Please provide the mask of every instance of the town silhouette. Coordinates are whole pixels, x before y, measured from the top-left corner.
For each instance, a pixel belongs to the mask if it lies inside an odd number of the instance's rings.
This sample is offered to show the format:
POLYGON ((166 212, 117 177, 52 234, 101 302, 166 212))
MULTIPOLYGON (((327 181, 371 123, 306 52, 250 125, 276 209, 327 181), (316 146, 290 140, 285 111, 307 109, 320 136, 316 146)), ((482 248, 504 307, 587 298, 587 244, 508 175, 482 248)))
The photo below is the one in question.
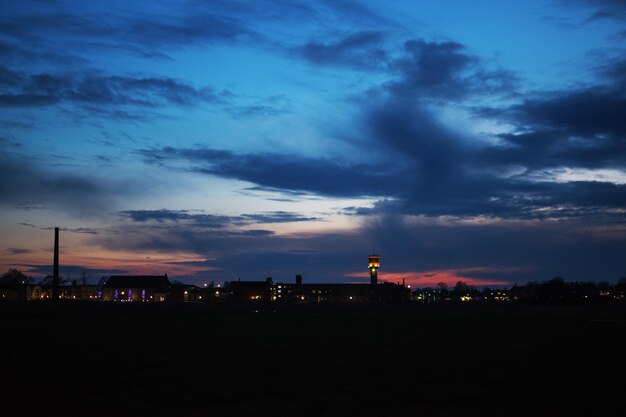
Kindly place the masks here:
POLYGON ((97 284, 88 284, 85 272, 80 280, 63 280, 59 274, 59 227, 54 229, 54 249, 52 274, 37 282, 15 269, 11 269, 0 277, 0 301, 76 301, 133 302, 258 303, 401 303, 405 302, 426 304, 439 303, 477 303, 481 302, 498 303, 571 304, 612 303, 626 303, 626 277, 613 284, 606 282, 568 282, 559 277, 540 282, 529 282, 525 285, 514 285, 509 288, 477 288, 462 281, 457 282, 451 289, 443 281, 434 288, 412 288, 404 282, 400 283, 379 282, 378 271, 381 265, 381 255, 369 254, 367 266, 370 276, 370 284, 336 284, 304 283, 303 275, 296 275, 293 283, 275 282, 271 277, 257 281, 244 281, 237 279, 216 285, 212 283, 201 286, 171 282, 166 273, 162 275, 115 275, 102 277, 97 284))

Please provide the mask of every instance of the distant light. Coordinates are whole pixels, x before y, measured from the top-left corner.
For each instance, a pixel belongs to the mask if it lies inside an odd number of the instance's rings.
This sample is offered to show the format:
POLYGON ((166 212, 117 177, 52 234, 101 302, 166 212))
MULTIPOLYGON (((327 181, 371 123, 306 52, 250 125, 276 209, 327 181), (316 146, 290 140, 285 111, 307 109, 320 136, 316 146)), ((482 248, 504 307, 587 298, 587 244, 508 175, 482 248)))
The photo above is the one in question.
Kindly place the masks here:
POLYGON ((187 295, 188 293, 188 291, 184 291, 184 294, 187 295))
POLYGON ((354 298, 351 296, 348 298, 351 300, 354 298))

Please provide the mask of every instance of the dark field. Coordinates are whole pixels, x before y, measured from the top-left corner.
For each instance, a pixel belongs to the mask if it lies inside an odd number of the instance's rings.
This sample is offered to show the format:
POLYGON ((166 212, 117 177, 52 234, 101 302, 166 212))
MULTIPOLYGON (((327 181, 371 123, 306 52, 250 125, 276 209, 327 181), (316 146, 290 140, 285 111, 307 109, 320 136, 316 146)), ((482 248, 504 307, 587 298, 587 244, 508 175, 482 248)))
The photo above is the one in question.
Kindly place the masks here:
POLYGON ((626 416, 626 308, 618 306, 588 306, 566 307, 509 305, 499 306, 482 305, 369 307, 352 305, 297 308, 293 306, 266 307, 222 305, 159 305, 0 303, 0 361, 0 416, 42 415, 89 416, 116 415, 229 416, 571 416, 626 416))

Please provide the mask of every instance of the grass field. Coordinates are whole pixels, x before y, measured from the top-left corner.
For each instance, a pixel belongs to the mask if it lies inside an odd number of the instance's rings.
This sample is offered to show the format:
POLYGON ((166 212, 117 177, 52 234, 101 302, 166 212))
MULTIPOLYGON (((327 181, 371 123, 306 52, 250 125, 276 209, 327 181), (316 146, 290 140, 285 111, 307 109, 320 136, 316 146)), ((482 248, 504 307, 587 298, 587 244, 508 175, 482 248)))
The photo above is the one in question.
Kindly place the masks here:
POLYGON ((626 410, 626 309, 622 306, 585 306, 567 307, 511 305, 362 306, 240 306, 233 305, 0 303, 0 377, 1 391, 0 416, 97 416, 112 415, 236 416, 625 416, 626 410))

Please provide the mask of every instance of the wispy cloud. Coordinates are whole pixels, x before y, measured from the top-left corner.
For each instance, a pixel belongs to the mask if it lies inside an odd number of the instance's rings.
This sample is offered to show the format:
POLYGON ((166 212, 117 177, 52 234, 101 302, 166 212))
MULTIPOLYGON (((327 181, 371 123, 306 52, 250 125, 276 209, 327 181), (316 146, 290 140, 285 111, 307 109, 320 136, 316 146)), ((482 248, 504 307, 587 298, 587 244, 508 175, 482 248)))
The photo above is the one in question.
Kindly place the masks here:
POLYGON ((0 67, 0 106, 9 107, 22 107, 45 106, 67 102, 83 106, 107 106, 107 108, 118 106, 153 108, 171 105, 187 107, 203 103, 220 101, 220 94, 211 87, 196 88, 182 81, 164 77, 144 77, 112 76, 93 71, 85 71, 77 73, 53 73, 29 74, 0 67))
POLYGON ((209 214, 187 210, 173 210, 162 209, 158 210, 128 210, 117 213, 123 219, 127 219, 139 223, 154 223, 158 224, 171 223, 184 223, 195 227, 211 229, 221 229, 234 226, 242 226, 254 224, 267 224, 301 222, 316 221, 321 219, 317 217, 307 217, 295 212, 275 211, 243 214, 236 216, 230 216, 209 214))
POLYGON ((384 69, 388 62, 389 58, 388 54, 382 44, 385 38, 386 34, 380 31, 361 31, 337 37, 324 41, 312 40, 293 51, 312 64, 317 65, 341 66, 346 67, 367 70, 376 70, 384 69))
POLYGON ((11 19, 6 19, 0 23, 0 32, 19 47, 19 42, 35 45, 43 43, 50 45, 51 50, 61 54, 62 50, 47 42, 50 38, 55 39, 70 39, 74 42, 78 42, 84 50, 121 49, 146 57, 165 57, 159 50, 166 49, 177 49, 195 45, 207 45, 217 42, 233 42, 245 37, 255 36, 252 30, 242 21, 234 17, 197 9, 192 13, 182 13, 172 10, 171 14, 164 15, 140 16, 129 14, 102 13, 96 14, 77 14, 70 11, 45 15, 39 14, 16 16, 11 19))
POLYGON ((32 252, 32 250, 23 248, 7 248, 4 252, 9 255, 20 255, 30 253, 32 252))

